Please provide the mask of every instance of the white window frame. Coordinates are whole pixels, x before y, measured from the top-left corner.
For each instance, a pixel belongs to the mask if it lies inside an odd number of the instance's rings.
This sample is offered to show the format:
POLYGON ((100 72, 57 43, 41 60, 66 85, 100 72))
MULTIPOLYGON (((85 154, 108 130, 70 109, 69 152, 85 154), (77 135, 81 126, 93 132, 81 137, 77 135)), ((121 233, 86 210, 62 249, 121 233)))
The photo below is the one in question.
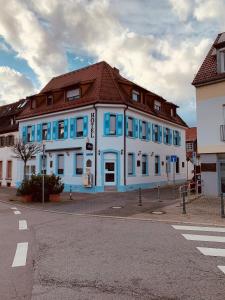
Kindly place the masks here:
POLYGON ((156 100, 154 102, 154 109, 157 111, 161 111, 161 102, 156 100))
POLYGON ((132 90, 132 100, 138 102, 140 101, 140 92, 136 90, 132 90))
POLYGON ((116 135, 116 115, 114 114, 110 114, 109 127, 109 134, 112 135, 116 135), (112 125, 114 125, 114 124, 111 123, 111 120, 115 120, 112 122, 115 122, 115 128, 114 129, 112 125))
POLYGON ((73 89, 67 90, 66 95, 66 97, 68 101, 72 101, 76 99, 79 99, 80 97, 80 88, 75 88, 77 89, 73 89))

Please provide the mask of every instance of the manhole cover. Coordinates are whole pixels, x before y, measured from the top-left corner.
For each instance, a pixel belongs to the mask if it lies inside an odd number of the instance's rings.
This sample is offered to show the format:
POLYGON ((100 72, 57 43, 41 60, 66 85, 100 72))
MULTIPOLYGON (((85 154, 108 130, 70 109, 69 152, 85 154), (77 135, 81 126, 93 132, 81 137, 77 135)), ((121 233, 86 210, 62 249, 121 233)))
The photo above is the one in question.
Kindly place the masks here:
POLYGON ((121 206, 114 206, 111 208, 116 209, 121 209, 123 207, 121 206))
POLYGON ((159 211, 154 211, 150 213, 154 214, 159 215, 165 214, 165 212, 159 211))

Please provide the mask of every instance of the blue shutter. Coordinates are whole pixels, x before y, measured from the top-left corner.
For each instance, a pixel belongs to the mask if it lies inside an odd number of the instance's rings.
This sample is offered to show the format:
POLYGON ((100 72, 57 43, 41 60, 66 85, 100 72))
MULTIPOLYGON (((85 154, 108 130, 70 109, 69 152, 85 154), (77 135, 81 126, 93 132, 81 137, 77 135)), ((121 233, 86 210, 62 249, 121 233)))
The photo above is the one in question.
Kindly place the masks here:
POLYGON ((181 146, 181 132, 178 132, 178 145, 181 146))
POLYGON ((70 121, 70 138, 74 138, 75 136, 75 118, 71 118, 70 121))
POLYGON ((137 138, 138 138, 138 119, 133 119, 134 125, 134 137, 137 138))
POLYGON ((23 126, 22 131, 22 140, 24 144, 27 143, 27 126, 23 126))
POLYGON ((152 141, 156 142, 155 141, 155 124, 152 124, 152 141))
POLYGON ((38 124, 37 127, 37 140, 39 143, 42 139, 42 134, 41 136, 42 130, 42 124, 38 124))
POLYGON ((116 135, 119 136, 123 135, 123 116, 122 114, 118 114, 116 117, 116 135))
POLYGON ((32 125, 31 132, 31 142, 34 142, 35 140, 35 125, 32 125))
POLYGON ((172 142, 172 129, 169 129, 169 143, 171 146, 172 142))
POLYGON ((159 129, 159 143, 162 143, 162 126, 159 125, 158 127, 159 129))
POLYGON ((47 127, 47 140, 51 140, 51 122, 48 122, 47 127))
POLYGON ((151 138, 151 123, 148 122, 147 125, 147 140, 149 141, 151 138))
POLYGON ((105 113, 104 116, 104 135, 109 135, 110 133, 110 113, 105 113))
POLYGON ((166 142, 166 129, 168 128, 164 127, 163 128, 163 138, 164 144, 168 144, 166 142))
POLYGON ((175 142, 176 132, 177 131, 173 130, 173 145, 175 145, 175 142))
POLYGON ((128 136, 128 116, 126 116, 126 136, 128 136))
POLYGON ((142 122, 143 121, 139 120, 139 138, 142 139, 142 122))
POLYGON ((88 136, 88 116, 84 116, 83 119, 83 136, 86 137, 88 136))
POLYGON ((64 122, 64 139, 67 139, 68 137, 68 119, 65 119, 64 122))
POLYGON ((53 124, 53 140, 56 140, 58 137, 58 121, 54 121, 53 124))

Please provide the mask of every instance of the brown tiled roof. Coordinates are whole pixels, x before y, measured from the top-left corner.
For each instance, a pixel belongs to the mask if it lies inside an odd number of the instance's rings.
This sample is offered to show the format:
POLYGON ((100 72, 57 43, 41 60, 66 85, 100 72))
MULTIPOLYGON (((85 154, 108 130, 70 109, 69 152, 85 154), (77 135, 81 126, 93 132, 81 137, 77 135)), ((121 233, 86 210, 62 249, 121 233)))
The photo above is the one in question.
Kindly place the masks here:
POLYGON ((187 127, 186 123, 176 114, 175 117, 171 117, 168 113, 162 112, 156 112, 147 104, 135 102, 131 100, 131 95, 126 86, 135 87, 147 94, 153 99, 158 99, 162 102, 174 108, 178 106, 167 101, 161 97, 143 88, 121 76, 118 69, 112 67, 106 62, 103 61, 87 67, 77 70, 55 77, 42 89, 40 93, 31 97, 32 98, 42 97, 50 93, 64 90, 72 86, 87 85, 88 87, 82 95, 80 99, 76 99, 76 101, 66 101, 62 99, 51 106, 42 105, 34 109, 27 107, 19 117, 19 119, 26 118, 49 113, 76 108, 92 104, 102 103, 111 104, 123 104, 128 105, 140 110, 180 125, 187 127))
POLYGON ((16 117, 24 110, 26 106, 28 101, 26 99, 22 99, 18 101, 7 105, 0 106, 0 133, 6 133, 16 131, 18 130, 18 123, 13 123, 12 125, 11 120, 13 117, 14 121, 16 117))
POLYGON ((186 131, 186 141, 196 141, 197 139, 197 127, 193 127, 191 128, 187 128, 186 131))
POLYGON ((219 33, 217 37, 209 51, 201 66, 194 79, 192 83, 195 86, 208 83, 219 80, 225 80, 225 73, 218 73, 217 70, 217 62, 216 49, 224 45, 223 36, 224 38, 225 33, 219 33))

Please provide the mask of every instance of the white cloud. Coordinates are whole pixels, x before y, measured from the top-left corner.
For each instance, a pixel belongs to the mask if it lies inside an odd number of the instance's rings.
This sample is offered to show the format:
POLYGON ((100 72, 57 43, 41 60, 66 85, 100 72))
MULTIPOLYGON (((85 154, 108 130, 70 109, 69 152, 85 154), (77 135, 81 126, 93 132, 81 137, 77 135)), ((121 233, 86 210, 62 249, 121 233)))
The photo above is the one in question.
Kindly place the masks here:
POLYGON ((6 104, 11 102, 16 101, 29 95, 36 92, 33 86, 31 81, 22 74, 8 67, 6 67, 0 66, 0 84, 1 88, 0 93, 0 105, 6 104))
POLYGON ((194 4, 194 0, 169 0, 172 6, 172 8, 177 16, 178 16, 181 21, 187 21, 187 20, 191 15, 193 11, 194 4))
POLYGON ((0 51, 3 51, 8 53, 12 51, 11 50, 3 41, 0 41, 0 51))
POLYGON ((194 15, 198 21, 215 20, 222 20, 224 25, 224 20, 225 4, 224 0, 196 0, 196 5, 194 13, 194 15))

